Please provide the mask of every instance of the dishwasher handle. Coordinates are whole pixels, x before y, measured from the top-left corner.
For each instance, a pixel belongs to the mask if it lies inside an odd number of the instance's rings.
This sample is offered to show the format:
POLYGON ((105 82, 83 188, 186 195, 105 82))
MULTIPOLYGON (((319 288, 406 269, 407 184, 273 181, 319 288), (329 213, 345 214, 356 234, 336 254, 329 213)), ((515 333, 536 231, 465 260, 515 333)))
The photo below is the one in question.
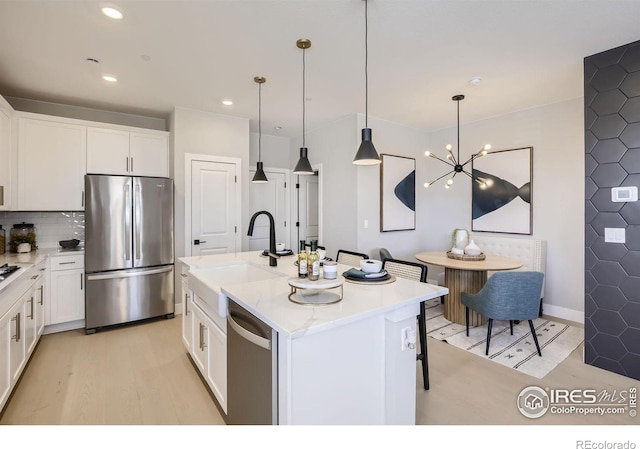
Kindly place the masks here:
POLYGON ((232 318, 231 314, 227 314, 227 322, 230 327, 241 337, 256 345, 261 347, 267 350, 271 350, 271 340, 264 338, 253 333, 245 329, 241 326, 232 318))

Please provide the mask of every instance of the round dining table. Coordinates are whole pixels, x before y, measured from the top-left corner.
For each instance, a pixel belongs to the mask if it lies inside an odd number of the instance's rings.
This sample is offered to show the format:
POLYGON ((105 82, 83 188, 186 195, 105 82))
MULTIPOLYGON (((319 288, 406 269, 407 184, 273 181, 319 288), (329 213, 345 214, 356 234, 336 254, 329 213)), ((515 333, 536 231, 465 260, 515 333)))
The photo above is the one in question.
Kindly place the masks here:
MULTIPOLYGON (((465 324, 465 307, 461 302, 461 293, 464 292, 473 294, 478 292, 486 283, 488 271, 499 271, 516 269, 522 267, 523 263, 516 259, 500 256, 486 254, 484 260, 462 260, 449 258, 444 250, 433 252, 422 252, 415 255, 416 259, 424 263, 445 267, 445 286, 450 290, 444 301, 444 317, 449 321, 460 324, 465 324)), ((469 326, 477 326, 483 324, 487 320, 483 317, 470 309, 469 326)))

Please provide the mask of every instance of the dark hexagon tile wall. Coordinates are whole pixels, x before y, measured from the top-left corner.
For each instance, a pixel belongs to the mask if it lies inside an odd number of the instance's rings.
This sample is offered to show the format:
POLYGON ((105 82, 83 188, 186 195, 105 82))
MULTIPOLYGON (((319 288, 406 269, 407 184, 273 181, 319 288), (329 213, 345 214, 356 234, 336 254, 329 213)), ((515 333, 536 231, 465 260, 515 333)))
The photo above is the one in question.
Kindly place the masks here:
POLYGON ((611 187, 640 185, 640 41, 584 58, 585 140, 585 362, 595 366, 640 380, 640 203, 612 203, 611 198, 611 187), (626 244, 604 242, 604 227, 626 228, 626 244))

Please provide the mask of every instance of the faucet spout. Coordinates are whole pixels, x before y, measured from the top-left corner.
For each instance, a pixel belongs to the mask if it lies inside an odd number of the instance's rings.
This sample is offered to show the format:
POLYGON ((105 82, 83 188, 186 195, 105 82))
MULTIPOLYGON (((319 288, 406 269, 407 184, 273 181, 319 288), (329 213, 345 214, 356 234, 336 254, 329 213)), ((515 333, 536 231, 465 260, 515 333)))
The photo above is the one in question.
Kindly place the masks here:
POLYGON ((247 236, 252 236, 254 228, 256 218, 261 215, 266 215, 269 220, 269 266, 277 266, 277 258, 280 258, 276 253, 275 230, 275 222, 272 214, 267 211, 260 211, 255 213, 254 213, 250 220, 248 232, 247 236))

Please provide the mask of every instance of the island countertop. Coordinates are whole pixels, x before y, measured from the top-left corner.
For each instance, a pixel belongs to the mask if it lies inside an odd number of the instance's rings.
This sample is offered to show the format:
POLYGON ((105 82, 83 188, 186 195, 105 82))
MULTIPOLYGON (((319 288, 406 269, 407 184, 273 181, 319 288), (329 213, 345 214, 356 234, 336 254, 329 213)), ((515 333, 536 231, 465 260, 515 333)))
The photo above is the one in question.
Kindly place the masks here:
MULTIPOLYGON (((297 338, 314 333, 321 332, 378 314, 387 314, 411 304, 418 304, 422 301, 447 294, 448 290, 444 287, 397 278, 394 283, 364 285, 345 282, 343 286, 343 299, 335 304, 321 305, 303 305, 294 303, 288 299, 291 288, 287 279, 298 276, 294 256, 280 257, 277 267, 269 267, 268 257, 262 256, 260 251, 179 258, 179 261, 189 266, 189 274, 213 289, 219 288, 221 292, 248 310, 276 330, 292 338, 297 338), (237 263, 239 267, 246 262, 278 275, 267 279, 250 281, 235 279, 231 276, 226 280, 214 281, 209 274, 213 268, 237 263)), ((339 264, 338 269, 338 276, 352 267, 339 264)))

